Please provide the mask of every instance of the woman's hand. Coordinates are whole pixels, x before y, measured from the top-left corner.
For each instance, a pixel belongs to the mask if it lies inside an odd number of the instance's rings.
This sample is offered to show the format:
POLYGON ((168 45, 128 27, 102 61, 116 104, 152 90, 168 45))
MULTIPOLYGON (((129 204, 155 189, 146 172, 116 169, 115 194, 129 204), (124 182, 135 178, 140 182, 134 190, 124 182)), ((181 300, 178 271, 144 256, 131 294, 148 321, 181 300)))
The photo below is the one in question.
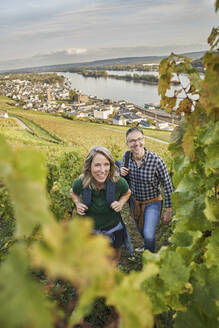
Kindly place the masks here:
POLYGON ((124 202, 122 205, 122 203, 118 201, 113 201, 115 202, 112 202, 110 207, 116 212, 120 212, 122 210, 124 202))
POLYGON ((75 194, 71 188, 70 190, 70 194, 75 204, 77 209, 77 213, 80 215, 85 215, 87 210, 88 210, 88 207, 84 204, 81 202, 81 198, 80 195, 75 194))
POLYGON ((110 207, 114 210, 114 211, 119 212, 122 210, 123 206, 128 200, 129 199, 131 194, 131 190, 129 188, 128 190, 125 194, 121 195, 120 199, 117 201, 112 202, 110 207))
POLYGON ((129 172, 129 168, 127 168, 123 166, 119 168, 121 169, 120 170, 121 176, 126 176, 129 172))
POLYGON ((79 215, 85 215, 87 210, 88 210, 88 207, 84 204, 79 202, 79 203, 76 204, 77 212, 79 215))

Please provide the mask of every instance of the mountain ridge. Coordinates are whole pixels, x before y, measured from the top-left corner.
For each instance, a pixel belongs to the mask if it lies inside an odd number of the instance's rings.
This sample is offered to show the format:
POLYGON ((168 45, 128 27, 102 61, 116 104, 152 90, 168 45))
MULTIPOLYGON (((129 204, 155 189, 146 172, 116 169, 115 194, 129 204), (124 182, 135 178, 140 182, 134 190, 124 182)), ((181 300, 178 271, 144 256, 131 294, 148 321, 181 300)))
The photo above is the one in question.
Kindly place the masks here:
MULTIPOLYGON (((58 64, 40 66, 32 67, 7 70, 0 70, 1 74, 10 73, 34 72, 37 71, 45 72, 54 71, 60 71, 64 69, 77 68, 81 68, 89 66, 104 66, 111 65, 134 64, 138 64, 143 63, 147 64, 151 63, 158 64, 164 58, 168 56, 169 55, 164 55, 160 56, 146 56, 122 57, 106 59, 92 61, 80 62, 76 63, 58 64)), ((196 52, 188 52, 180 54, 181 55, 189 57, 192 59, 196 59, 201 58, 206 51, 198 51, 196 52)))

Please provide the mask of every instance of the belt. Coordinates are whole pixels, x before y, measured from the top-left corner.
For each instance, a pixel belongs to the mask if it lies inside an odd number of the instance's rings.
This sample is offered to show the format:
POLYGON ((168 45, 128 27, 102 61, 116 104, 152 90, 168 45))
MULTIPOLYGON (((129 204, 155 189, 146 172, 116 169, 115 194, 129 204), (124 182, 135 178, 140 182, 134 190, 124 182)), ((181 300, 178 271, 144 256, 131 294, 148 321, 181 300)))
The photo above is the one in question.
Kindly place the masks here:
POLYGON ((141 230, 143 230, 144 224, 144 214, 146 205, 151 203, 154 202, 158 201, 162 201, 162 196, 160 195, 155 198, 143 201, 140 201, 136 200, 132 195, 131 198, 134 203, 134 207, 133 211, 132 216, 138 223, 139 226, 141 230))

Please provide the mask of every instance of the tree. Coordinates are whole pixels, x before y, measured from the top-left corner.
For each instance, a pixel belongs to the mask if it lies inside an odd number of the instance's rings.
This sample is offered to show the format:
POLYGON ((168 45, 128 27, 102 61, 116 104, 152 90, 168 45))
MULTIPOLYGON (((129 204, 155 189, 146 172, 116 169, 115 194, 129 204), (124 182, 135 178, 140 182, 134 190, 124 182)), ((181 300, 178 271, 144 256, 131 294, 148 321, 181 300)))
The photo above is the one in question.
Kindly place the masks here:
POLYGON ((71 101, 75 101, 77 94, 78 93, 74 90, 70 90, 69 94, 69 98, 71 101))

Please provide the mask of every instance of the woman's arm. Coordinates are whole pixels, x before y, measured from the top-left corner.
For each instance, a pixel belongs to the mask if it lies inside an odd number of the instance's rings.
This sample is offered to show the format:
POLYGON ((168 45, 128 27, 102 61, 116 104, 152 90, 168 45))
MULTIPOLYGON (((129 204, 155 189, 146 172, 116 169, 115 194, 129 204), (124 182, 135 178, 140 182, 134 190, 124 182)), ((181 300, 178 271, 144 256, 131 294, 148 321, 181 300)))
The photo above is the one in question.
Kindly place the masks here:
POLYGON ((130 189, 124 194, 122 194, 118 201, 114 201, 111 205, 111 207, 114 211, 119 212, 122 210, 123 206, 128 200, 129 199, 131 194, 131 190, 130 189))
POLYGON ((75 194, 72 189, 70 189, 70 193, 73 201, 75 204, 77 209, 77 213, 81 215, 85 215, 87 210, 88 210, 88 207, 84 204, 81 202, 81 198, 80 195, 75 194))

